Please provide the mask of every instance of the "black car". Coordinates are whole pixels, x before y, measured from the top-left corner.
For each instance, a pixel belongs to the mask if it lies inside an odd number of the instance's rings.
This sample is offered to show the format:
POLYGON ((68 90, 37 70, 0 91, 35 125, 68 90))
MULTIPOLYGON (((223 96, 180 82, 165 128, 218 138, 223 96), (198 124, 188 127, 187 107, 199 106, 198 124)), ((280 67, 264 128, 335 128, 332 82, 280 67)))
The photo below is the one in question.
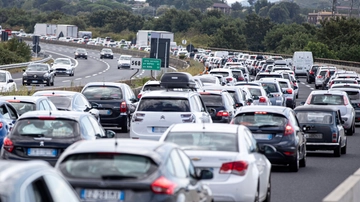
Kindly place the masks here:
POLYGON ((91 114, 99 121, 100 121, 99 111, 92 106, 89 102, 84 95, 78 92, 68 91, 54 90, 56 91, 39 91, 35 92, 32 96, 44 96, 48 98, 56 107, 58 110, 67 111, 89 112, 91 114))
POLYGON ((307 70, 306 75, 307 76, 306 80, 308 84, 310 84, 314 82, 315 82, 315 78, 317 74, 317 71, 320 66, 316 65, 313 65, 310 70, 307 70))
POLYGON ((77 48, 79 49, 76 49, 75 53, 75 57, 74 57, 75 59, 79 58, 83 58, 85 59, 89 58, 86 56, 88 55, 86 49, 81 48, 77 48))
POLYGON ((201 179, 209 179, 213 178, 213 173, 207 168, 196 170, 188 156, 176 144, 155 141, 124 139, 120 140, 112 139, 103 139, 94 141, 83 141, 76 143, 63 153, 59 159, 55 167, 70 183, 84 202, 105 201, 167 202, 176 202, 180 201, 193 202, 209 202, 213 201, 209 187, 202 183, 201 179))
POLYGON ((208 112, 209 112, 214 123, 230 123, 235 114, 236 105, 231 95, 226 91, 220 91, 204 90, 204 92, 200 92, 201 97, 206 107, 208 112))
POLYGON ((123 83, 107 82, 91 82, 84 86, 81 92, 93 105, 95 107, 99 110, 100 117, 100 121, 103 127, 108 128, 118 128, 120 127, 123 132, 128 132, 130 128, 131 119, 131 115, 135 110, 136 107, 132 104, 138 101, 138 100, 132 90, 128 85, 123 83))
POLYGON ((338 108, 331 106, 310 106, 300 106, 295 109, 300 126, 301 126, 306 134, 307 140, 306 147, 308 151, 323 150, 333 150, 335 157, 339 157, 343 154, 346 154, 347 146, 347 138, 345 135, 345 131, 342 125, 342 122, 340 110, 338 108))
POLYGON ((94 140, 98 138, 115 137, 115 132, 111 131, 105 131, 93 116, 88 113, 82 112, 58 111, 33 111, 23 114, 17 121, 7 137, 5 137, 0 156, 2 159, 19 160, 30 160, 39 159, 47 161, 52 165, 54 165, 61 154, 70 145, 80 140, 94 140))
POLYGON ((269 154, 264 153, 272 164, 289 165, 290 171, 295 172, 299 171, 299 167, 306 167, 306 138, 297 120, 295 112, 291 109, 287 107, 277 106, 258 106, 247 106, 240 108, 231 123, 234 124, 241 124, 246 126, 250 129, 260 146, 264 144, 270 144, 276 148, 277 152, 269 154))
POLYGON ((19 115, 21 115, 29 111, 45 110, 48 111, 56 111, 57 109, 55 105, 46 97, 23 96, 22 96, 0 96, 0 100, 6 101, 10 103, 17 111, 19 115))
POLYGON ((54 81, 55 75, 49 64, 43 63, 32 63, 27 66, 27 68, 23 70, 24 72, 22 78, 22 84, 25 85, 42 85, 52 86, 54 85, 54 81))
POLYGON ((107 58, 113 59, 114 58, 112 49, 107 48, 103 48, 100 53, 100 59, 107 58))

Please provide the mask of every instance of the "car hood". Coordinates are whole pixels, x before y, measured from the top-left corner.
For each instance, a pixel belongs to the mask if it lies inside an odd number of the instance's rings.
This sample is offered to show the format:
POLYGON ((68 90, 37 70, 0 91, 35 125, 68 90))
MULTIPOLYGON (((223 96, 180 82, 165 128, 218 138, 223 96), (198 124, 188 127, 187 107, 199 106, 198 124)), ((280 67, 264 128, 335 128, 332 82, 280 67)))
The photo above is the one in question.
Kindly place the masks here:
POLYGON ((41 75, 41 76, 47 73, 46 71, 26 71, 25 74, 26 72, 27 76, 36 75, 41 75))
POLYGON ((53 66, 53 69, 72 69, 72 66, 64 65, 60 65, 56 66, 53 66))
POLYGON ((121 63, 123 63, 130 64, 130 60, 118 60, 119 65, 121 63))

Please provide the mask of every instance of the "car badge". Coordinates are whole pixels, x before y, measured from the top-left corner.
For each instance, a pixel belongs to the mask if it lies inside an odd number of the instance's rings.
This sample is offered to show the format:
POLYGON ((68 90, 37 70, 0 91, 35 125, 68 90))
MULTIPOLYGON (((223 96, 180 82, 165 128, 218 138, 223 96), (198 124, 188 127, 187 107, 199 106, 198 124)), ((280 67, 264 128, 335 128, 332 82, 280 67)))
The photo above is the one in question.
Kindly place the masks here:
POLYGON ((34 78, 38 77, 36 76, 38 75, 34 75, 34 78))
POLYGON ((44 141, 41 141, 40 144, 40 146, 44 146, 44 141))
POLYGON ((190 158, 194 161, 200 161, 202 159, 198 157, 192 157, 194 158, 190 158))
POLYGON ((165 116, 163 114, 160 118, 160 120, 165 120, 165 116))

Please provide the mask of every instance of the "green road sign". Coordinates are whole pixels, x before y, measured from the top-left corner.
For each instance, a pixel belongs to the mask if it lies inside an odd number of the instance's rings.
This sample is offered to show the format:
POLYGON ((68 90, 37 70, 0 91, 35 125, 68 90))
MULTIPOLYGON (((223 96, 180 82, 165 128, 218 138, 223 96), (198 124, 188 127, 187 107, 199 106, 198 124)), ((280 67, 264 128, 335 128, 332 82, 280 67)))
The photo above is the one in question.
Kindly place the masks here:
POLYGON ((161 61, 160 59, 148 58, 142 58, 142 69, 145 70, 160 70, 161 68, 161 61))

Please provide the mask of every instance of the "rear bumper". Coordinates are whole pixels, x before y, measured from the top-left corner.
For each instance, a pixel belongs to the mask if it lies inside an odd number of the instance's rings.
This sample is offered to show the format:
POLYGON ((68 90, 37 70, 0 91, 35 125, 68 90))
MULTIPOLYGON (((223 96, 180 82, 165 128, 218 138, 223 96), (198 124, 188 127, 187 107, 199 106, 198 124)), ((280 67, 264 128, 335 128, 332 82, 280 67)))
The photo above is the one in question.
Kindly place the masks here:
POLYGON ((292 108, 294 105, 294 100, 291 98, 286 98, 286 107, 288 107, 292 108))
POLYGON ((49 163, 50 165, 55 166, 56 162, 57 162, 58 158, 45 158, 47 157, 31 158, 21 157, 9 152, 2 149, 1 152, 1 159, 12 160, 22 161, 37 160, 43 160, 49 163))
POLYGON ((124 126, 127 122, 127 115, 121 115, 117 117, 109 118, 109 117, 104 115, 100 115, 100 124, 105 128, 115 128, 124 126))
POLYGON ((75 55, 75 58, 87 58, 87 55, 75 55))
MULTIPOLYGON (((278 146, 276 144, 272 144, 277 150, 277 152, 269 154, 265 154, 265 155, 271 163, 272 164, 286 165, 292 163, 295 159, 296 161, 296 155, 297 151, 295 146, 290 146, 290 145, 286 147, 278 146), (292 155, 285 155, 284 152, 292 152, 292 155)), ((260 143, 260 147, 261 145, 262 144, 267 144, 265 143, 260 143)))
POLYGON ((306 145, 307 150, 331 150, 336 149, 339 145, 339 143, 333 143, 317 142, 307 142, 306 145))
POLYGON ((159 140, 162 135, 162 133, 139 133, 135 132, 131 127, 130 134, 130 139, 139 139, 150 140, 159 141, 159 140))
POLYGON ((315 76, 311 74, 308 74, 308 81, 311 82, 315 82, 315 76))

